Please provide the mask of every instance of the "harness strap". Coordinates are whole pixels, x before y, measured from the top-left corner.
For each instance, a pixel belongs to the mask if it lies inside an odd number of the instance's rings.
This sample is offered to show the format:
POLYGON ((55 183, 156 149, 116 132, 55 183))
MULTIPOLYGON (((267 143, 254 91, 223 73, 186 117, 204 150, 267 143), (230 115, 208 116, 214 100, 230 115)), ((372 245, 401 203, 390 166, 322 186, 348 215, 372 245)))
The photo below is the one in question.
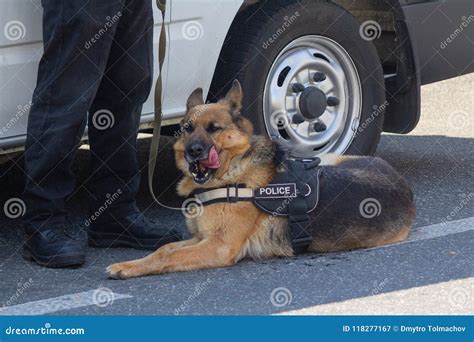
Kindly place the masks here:
POLYGON ((149 154, 148 173, 148 178, 149 190, 154 200, 158 202, 153 189, 153 181, 159 149, 159 145, 161 133, 162 118, 163 114, 162 101, 163 86, 162 77, 162 71, 166 53, 166 44, 167 44, 165 23, 166 5, 166 0, 157 0, 157 4, 162 16, 162 22, 159 43, 159 74, 156 85, 154 100, 155 105, 154 122, 154 127, 149 154))
POLYGON ((302 162, 296 162, 288 164, 290 180, 297 185, 297 190, 298 196, 292 199, 288 204, 289 218, 289 232, 291 244, 295 254, 304 253, 312 241, 312 237, 310 233, 309 224, 310 222, 306 200, 302 194, 304 194, 306 182, 301 178, 306 175, 305 164, 302 162))
POLYGON ((247 201, 251 200, 254 196, 254 190, 250 188, 246 188, 240 185, 230 185, 225 188, 220 188, 202 191, 203 192, 195 192, 194 197, 204 205, 208 205, 216 203, 234 203, 242 201, 247 201))

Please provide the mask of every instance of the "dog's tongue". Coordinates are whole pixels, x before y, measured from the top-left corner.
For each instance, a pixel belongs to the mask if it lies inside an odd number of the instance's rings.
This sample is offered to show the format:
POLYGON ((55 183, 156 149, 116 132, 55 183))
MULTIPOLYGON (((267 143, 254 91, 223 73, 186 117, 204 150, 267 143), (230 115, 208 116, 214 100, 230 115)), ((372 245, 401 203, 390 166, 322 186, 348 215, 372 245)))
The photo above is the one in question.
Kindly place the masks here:
POLYGON ((211 169, 218 169, 221 165, 217 151, 214 145, 210 150, 208 155, 208 159, 206 160, 201 160, 200 162, 202 166, 211 169))

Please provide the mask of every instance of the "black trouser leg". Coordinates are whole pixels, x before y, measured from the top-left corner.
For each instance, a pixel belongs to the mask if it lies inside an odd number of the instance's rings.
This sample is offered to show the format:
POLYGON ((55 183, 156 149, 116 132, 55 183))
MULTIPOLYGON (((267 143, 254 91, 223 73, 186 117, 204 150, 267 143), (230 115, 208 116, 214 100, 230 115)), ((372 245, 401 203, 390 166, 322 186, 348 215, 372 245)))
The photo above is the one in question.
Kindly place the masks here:
POLYGON ((91 151, 91 167, 92 177, 87 187, 92 198, 90 205, 91 217, 96 217, 100 211, 100 220, 113 220, 108 214, 122 217, 138 211, 135 202, 135 198, 138 191, 140 181, 137 151, 137 136, 139 127, 142 105, 149 95, 152 81, 152 64, 153 24, 152 1, 132 0, 126 3, 120 23, 116 31, 105 73, 91 108, 88 122, 91 151))
POLYGON ((115 34, 121 18, 116 16, 123 7, 119 1, 113 0, 64 1, 56 0, 43 0, 44 16, 43 20, 44 40, 44 54, 39 67, 37 86, 34 93, 32 109, 29 116, 25 158, 25 168, 27 176, 24 197, 27 209, 24 219, 27 232, 44 229, 62 223, 65 215, 64 204, 66 198, 73 192, 75 184, 73 175, 70 169, 75 150, 83 133, 88 111, 96 96, 107 65, 115 34), (106 25, 116 18, 117 22, 111 25, 106 25))

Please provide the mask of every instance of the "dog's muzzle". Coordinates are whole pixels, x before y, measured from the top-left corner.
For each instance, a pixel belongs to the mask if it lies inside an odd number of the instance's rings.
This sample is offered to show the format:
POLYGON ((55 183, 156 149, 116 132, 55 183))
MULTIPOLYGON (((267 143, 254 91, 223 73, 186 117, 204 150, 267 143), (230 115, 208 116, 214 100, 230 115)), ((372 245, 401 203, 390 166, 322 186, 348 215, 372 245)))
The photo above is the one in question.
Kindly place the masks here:
POLYGON ((192 175, 195 182, 199 184, 203 184, 209 181, 212 177, 214 173, 221 165, 218 153, 214 145, 206 149, 202 148, 202 145, 194 144, 186 149, 186 159, 189 165, 189 170, 192 175))

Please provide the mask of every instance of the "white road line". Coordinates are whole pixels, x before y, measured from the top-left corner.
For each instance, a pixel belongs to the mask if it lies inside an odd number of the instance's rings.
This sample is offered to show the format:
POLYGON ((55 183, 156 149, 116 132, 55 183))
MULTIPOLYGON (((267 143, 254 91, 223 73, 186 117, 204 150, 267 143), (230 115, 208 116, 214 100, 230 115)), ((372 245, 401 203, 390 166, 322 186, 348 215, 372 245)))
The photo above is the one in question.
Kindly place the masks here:
POLYGON ((441 236, 446 235, 454 234, 468 231, 474 229, 474 217, 467 218, 454 221, 449 221, 445 223, 441 223, 433 225, 418 228, 413 230, 410 240, 417 240, 433 238, 441 236))
POLYGON ((132 298, 132 296, 115 293, 108 289, 103 288, 101 289, 93 290, 42 300, 29 302, 13 306, 3 307, 0 308, 0 316, 5 315, 41 315, 53 313, 59 311, 85 307, 95 305, 99 307, 105 307, 112 304, 117 300, 128 298, 132 298))
POLYGON ((379 294, 370 294, 364 297, 354 298, 318 305, 303 308, 279 313, 277 315, 473 315, 474 291, 474 277, 468 278, 460 279, 397 290, 389 292, 383 292, 379 294))
MULTIPOLYGON (((54 313, 58 311, 85 307, 95 305, 101 307, 110 305, 116 300, 132 298, 130 295, 118 294, 106 289, 94 290, 42 300, 6 307, 0 308, 0 315, 38 315, 54 313)), ((413 229, 408 239, 398 244, 372 248, 373 249, 392 247, 401 244, 430 239, 474 230, 474 217, 456 220, 413 229)))
POLYGON ((399 243, 395 244, 371 248, 374 249, 385 248, 406 243, 435 238, 450 235, 461 233, 469 231, 474 230, 474 217, 470 217, 468 218, 462 219, 454 221, 450 221, 432 225, 416 228, 413 229, 408 238, 408 239, 399 243))

